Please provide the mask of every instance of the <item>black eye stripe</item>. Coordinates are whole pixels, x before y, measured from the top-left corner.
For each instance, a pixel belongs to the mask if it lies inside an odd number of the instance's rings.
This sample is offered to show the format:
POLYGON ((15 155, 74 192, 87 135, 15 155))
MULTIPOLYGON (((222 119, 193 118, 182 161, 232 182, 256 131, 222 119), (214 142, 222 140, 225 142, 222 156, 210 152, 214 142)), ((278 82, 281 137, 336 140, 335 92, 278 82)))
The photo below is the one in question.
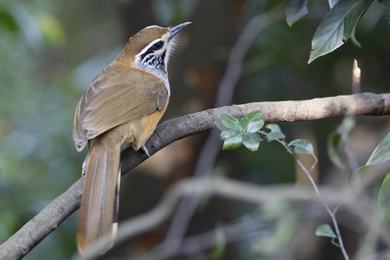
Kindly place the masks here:
POLYGON ((157 42, 150 47, 147 51, 147 52, 151 53, 150 52, 158 50, 162 48, 164 44, 163 43, 162 41, 159 41, 157 42))
POLYGON ((144 54, 142 54, 141 58, 142 60, 149 54, 162 48, 164 45, 163 41, 159 41, 155 43, 150 47, 149 48, 144 54))
POLYGON ((153 48, 156 50, 162 48, 164 44, 163 43, 162 41, 159 41, 155 43, 152 47, 153 48))

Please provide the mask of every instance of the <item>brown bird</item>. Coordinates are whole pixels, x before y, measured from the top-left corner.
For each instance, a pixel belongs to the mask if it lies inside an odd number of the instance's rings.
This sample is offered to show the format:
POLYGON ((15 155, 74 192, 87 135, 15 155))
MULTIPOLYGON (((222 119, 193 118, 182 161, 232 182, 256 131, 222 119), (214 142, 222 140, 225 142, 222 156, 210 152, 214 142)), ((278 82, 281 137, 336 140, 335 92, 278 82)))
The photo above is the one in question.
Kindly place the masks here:
POLYGON ((87 247, 103 236, 110 234, 115 237, 117 226, 118 204, 118 198, 120 178, 120 151, 131 145, 134 150, 142 149, 149 156, 145 143, 154 131, 159 121, 165 112, 169 101, 170 89, 167 70, 169 58, 172 54, 177 34, 191 22, 186 22, 173 27, 167 28, 156 26, 149 26, 132 36, 114 61, 98 74, 77 105, 74 118, 73 138, 77 150, 81 152, 88 144, 89 150, 83 165, 83 173, 85 177, 80 212, 80 217, 77 235, 78 251, 83 253, 87 247))

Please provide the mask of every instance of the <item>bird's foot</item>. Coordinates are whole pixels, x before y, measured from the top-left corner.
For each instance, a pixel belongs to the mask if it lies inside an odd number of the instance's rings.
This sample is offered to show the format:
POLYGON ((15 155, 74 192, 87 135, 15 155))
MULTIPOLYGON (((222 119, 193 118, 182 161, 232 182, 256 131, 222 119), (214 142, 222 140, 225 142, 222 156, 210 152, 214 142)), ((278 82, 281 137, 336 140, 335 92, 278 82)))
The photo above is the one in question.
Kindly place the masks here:
POLYGON ((86 173, 87 162, 87 158, 86 157, 82 164, 82 171, 81 176, 84 176, 86 173))
POLYGON ((141 146, 142 151, 149 157, 151 156, 145 144, 141 146))

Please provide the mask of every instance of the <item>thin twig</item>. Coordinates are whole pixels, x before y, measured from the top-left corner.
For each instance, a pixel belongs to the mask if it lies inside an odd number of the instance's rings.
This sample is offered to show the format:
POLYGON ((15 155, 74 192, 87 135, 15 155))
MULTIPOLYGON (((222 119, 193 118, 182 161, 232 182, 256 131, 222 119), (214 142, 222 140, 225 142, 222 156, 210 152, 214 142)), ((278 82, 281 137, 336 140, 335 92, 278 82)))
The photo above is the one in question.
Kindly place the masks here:
MULTIPOLYGON (((294 158, 299 166, 303 171, 310 182, 313 189, 329 215, 333 224, 336 234, 339 246, 345 259, 345 260, 349 260, 350 259, 345 247, 344 244, 336 217, 332 210, 330 208, 328 204, 323 198, 321 195, 317 185, 314 180, 310 173, 310 172, 292 150, 286 143, 284 140, 281 140, 277 139, 277 143, 278 141, 294 158)), ((316 159, 315 155, 314 158, 316 159)))

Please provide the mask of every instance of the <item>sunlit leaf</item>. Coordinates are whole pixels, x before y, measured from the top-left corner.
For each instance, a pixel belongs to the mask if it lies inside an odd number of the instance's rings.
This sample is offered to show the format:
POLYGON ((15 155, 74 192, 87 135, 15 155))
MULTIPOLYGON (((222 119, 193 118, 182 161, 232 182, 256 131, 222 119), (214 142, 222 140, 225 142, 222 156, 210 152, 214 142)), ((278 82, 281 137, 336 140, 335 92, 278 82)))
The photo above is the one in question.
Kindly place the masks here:
POLYGON ((390 172, 388 172, 380 188, 378 195, 378 204, 383 214, 386 221, 390 221, 390 172))
POLYGON ((242 143, 243 139, 241 134, 237 134, 237 135, 230 137, 224 140, 223 146, 223 150, 232 150, 238 148, 242 143))
POLYGON ((349 39, 354 31, 354 29, 360 18, 369 7, 373 0, 340 0, 322 20, 315 33, 312 40, 312 49, 308 63, 310 63, 319 57, 327 54, 333 51, 343 45, 345 41, 349 39))
POLYGON ((369 173, 375 170, 375 165, 364 165, 362 166, 361 166, 355 170, 351 177, 351 181, 353 182, 358 181, 364 176, 369 173))
POLYGON ((355 171, 352 176, 352 181, 356 181, 363 177, 365 175, 375 170, 376 167, 381 164, 389 161, 390 159, 390 133, 384 137, 384 138, 376 147, 370 156, 368 160, 365 165, 360 167, 356 170, 355 171))
POLYGON ((333 238, 336 238, 336 234, 334 233, 332 229, 329 225, 330 224, 325 224, 318 226, 315 232, 315 235, 318 236, 333 238))
POLYGON ((255 133, 259 131, 264 125, 264 120, 261 119, 262 112, 253 112, 244 116, 240 121, 242 127, 246 133, 255 133))
POLYGON ((65 34, 63 29, 59 21, 54 17, 47 13, 40 13, 37 17, 38 23, 39 25, 44 38, 48 41, 49 44, 56 46, 62 46, 65 42, 65 34))
POLYGON ((252 151, 257 151, 259 147, 261 139, 260 138, 259 134, 255 133, 249 133, 243 135, 243 145, 248 149, 252 151))
POLYGON ((287 145, 296 153, 299 154, 305 154, 314 155, 314 150, 312 145, 308 140, 304 139, 296 139, 292 141, 287 145))
POLYGON ((366 165, 370 165, 375 164, 382 163, 390 160, 390 133, 385 136, 385 137, 377 146, 372 153, 367 162, 366 165))
POLYGON ((268 124, 267 123, 266 128, 270 130, 266 135, 266 138, 268 142, 270 142, 276 140, 281 140, 285 138, 285 136, 281 130, 279 126, 280 125, 274 124, 268 124))
POLYGON ((227 130, 231 130, 235 129, 235 130, 239 131, 243 130, 242 125, 241 127, 240 122, 238 119, 231 115, 227 113, 223 113, 217 121, 215 121, 215 123, 218 129, 222 131, 227 130))
POLYGON ((308 13, 307 5, 307 1, 305 0, 289 0, 287 1, 286 14, 286 21, 289 26, 291 26, 303 17, 308 13))
POLYGON ((220 136, 222 140, 224 140, 231 137, 236 135, 241 133, 239 132, 241 131, 237 131, 237 129, 227 129, 229 130, 225 130, 221 131, 220 136))

